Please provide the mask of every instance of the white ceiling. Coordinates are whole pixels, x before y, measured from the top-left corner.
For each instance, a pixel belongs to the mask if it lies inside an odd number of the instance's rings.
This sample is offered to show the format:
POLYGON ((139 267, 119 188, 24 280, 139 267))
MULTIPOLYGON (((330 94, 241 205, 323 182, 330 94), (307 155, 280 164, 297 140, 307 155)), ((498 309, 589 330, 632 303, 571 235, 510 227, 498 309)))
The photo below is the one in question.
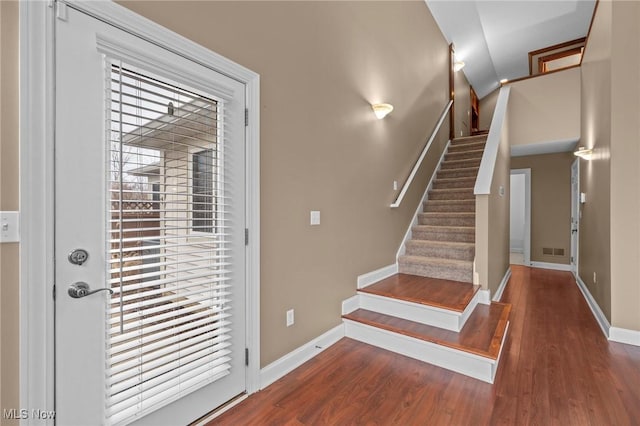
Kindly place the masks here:
POLYGON ((593 13, 595 0, 501 0, 425 0, 447 41, 454 44, 457 59, 464 61, 466 65, 463 71, 479 97, 482 98, 498 87, 500 78, 512 79, 527 76, 529 72, 528 56, 529 52, 586 36, 593 13))

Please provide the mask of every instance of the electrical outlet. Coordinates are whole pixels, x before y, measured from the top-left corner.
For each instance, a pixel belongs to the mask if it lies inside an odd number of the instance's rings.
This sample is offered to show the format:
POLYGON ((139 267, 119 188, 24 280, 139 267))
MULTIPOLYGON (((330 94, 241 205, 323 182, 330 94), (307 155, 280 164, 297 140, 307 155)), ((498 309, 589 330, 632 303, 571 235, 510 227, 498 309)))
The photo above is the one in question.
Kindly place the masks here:
POLYGON ((596 284, 597 282, 597 276, 595 270, 593 273, 593 283, 596 284))
POLYGON ((393 183, 393 190, 397 190, 398 188, 398 182, 394 180, 393 183))
POLYGON ((295 321, 294 318, 294 309, 291 309, 286 312, 286 326, 289 327, 293 325, 295 321))

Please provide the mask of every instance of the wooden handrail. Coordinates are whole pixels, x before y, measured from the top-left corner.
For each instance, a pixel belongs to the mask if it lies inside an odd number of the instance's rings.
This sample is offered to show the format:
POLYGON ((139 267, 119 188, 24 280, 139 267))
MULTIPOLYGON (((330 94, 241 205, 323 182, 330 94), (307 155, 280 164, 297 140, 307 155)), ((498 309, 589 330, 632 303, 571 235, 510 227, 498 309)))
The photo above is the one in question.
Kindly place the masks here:
POLYGON ((453 104, 453 100, 450 100, 445 107, 433 131, 414 166, 410 174, 406 180, 394 203, 390 205, 391 208, 395 208, 399 207, 408 189, 416 175, 418 170, 424 159, 440 128, 453 104))

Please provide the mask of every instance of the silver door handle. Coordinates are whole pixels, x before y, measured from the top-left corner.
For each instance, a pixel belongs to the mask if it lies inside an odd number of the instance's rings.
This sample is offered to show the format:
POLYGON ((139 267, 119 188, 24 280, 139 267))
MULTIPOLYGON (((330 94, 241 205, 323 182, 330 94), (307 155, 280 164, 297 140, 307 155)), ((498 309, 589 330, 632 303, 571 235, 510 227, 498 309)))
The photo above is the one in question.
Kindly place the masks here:
POLYGON ((107 291, 111 294, 115 293, 112 289, 108 288, 102 288, 94 290, 91 290, 88 284, 80 281, 70 285, 68 291, 69 296, 73 298, 81 298, 102 291, 107 291))

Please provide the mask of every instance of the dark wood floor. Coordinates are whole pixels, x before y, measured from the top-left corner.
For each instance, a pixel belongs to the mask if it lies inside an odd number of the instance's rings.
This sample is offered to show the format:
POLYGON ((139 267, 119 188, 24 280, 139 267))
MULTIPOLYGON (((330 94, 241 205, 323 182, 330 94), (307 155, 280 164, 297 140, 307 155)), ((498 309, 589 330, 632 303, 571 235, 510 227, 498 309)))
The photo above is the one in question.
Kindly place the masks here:
POLYGON ((211 423, 225 425, 335 425, 366 424, 389 425, 640 425, 640 348, 607 341, 595 321, 570 273, 512 266, 513 274, 501 301, 512 304, 509 332, 494 386, 486 383, 348 339, 343 339, 313 359, 264 390, 255 394, 211 423))

